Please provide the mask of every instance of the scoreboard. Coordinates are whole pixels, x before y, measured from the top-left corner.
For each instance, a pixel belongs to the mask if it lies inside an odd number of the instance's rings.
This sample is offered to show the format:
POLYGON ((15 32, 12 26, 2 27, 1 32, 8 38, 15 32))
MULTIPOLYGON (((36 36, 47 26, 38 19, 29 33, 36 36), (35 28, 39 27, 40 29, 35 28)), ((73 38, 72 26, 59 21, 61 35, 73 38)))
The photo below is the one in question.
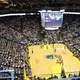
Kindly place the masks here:
POLYGON ((57 11, 47 10, 43 10, 39 12, 41 13, 41 19, 42 25, 45 29, 49 30, 53 30, 57 29, 62 26, 63 18, 63 16, 64 10, 57 11))

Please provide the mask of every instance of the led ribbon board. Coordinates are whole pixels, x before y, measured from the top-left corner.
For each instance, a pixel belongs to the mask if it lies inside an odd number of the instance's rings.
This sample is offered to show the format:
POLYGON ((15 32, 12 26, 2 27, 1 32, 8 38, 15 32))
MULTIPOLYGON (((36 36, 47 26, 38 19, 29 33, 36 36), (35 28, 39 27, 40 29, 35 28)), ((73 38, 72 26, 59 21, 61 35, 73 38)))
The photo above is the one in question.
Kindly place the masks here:
POLYGON ((54 30, 59 28, 60 27, 61 27, 63 20, 63 16, 64 10, 57 11, 47 10, 38 11, 41 13, 41 17, 42 25, 45 29, 50 30, 54 30))

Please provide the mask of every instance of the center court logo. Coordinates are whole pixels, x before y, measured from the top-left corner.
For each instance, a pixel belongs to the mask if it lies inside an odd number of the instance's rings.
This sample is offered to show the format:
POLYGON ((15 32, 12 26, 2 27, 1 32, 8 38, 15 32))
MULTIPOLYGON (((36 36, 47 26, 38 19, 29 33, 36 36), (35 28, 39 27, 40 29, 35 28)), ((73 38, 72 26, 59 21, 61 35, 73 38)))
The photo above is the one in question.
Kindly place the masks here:
POLYGON ((46 55, 47 60, 48 59, 52 59, 61 58, 63 57, 60 55, 53 54, 50 54, 46 55))
POLYGON ((51 60, 56 59, 56 63, 59 64, 63 64, 63 60, 61 55, 52 54, 48 54, 47 56, 46 54, 46 58, 51 60))

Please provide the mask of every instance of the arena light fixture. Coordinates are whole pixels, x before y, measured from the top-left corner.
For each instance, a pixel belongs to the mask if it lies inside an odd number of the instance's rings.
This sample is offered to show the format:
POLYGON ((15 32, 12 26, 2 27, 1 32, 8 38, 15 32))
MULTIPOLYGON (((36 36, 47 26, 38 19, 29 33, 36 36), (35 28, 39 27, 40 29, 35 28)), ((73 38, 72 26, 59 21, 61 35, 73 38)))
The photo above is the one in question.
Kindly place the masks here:
POLYGON ((64 12, 64 14, 71 14, 80 15, 80 12, 64 12))
POLYGON ((49 27, 44 28, 47 30, 56 30, 60 28, 57 27, 53 28, 49 27))
POLYGON ((26 15, 26 13, 11 13, 9 14, 1 14, 0 17, 12 16, 17 16, 26 15))
POLYGON ((61 10, 59 11, 61 12, 65 12, 65 10, 63 9, 61 10))
POLYGON ((41 13, 42 12, 46 12, 46 10, 39 10, 41 11, 37 11, 41 13))

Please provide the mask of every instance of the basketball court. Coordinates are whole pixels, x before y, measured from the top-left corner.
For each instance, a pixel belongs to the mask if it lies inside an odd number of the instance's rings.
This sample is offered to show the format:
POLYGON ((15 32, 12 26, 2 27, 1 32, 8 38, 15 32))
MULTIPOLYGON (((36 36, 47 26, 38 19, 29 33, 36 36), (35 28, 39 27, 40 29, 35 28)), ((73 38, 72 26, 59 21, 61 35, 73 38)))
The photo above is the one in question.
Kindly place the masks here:
POLYGON ((28 47, 29 51, 29 55, 30 59, 29 59, 32 75, 33 76, 48 77, 52 75, 50 74, 57 75, 59 78, 60 76, 61 70, 63 67, 66 73, 66 75, 70 73, 72 73, 76 72, 76 73, 80 71, 80 61, 75 57, 74 57, 72 52, 63 44, 42 44, 40 45, 36 45, 30 46, 28 47))

